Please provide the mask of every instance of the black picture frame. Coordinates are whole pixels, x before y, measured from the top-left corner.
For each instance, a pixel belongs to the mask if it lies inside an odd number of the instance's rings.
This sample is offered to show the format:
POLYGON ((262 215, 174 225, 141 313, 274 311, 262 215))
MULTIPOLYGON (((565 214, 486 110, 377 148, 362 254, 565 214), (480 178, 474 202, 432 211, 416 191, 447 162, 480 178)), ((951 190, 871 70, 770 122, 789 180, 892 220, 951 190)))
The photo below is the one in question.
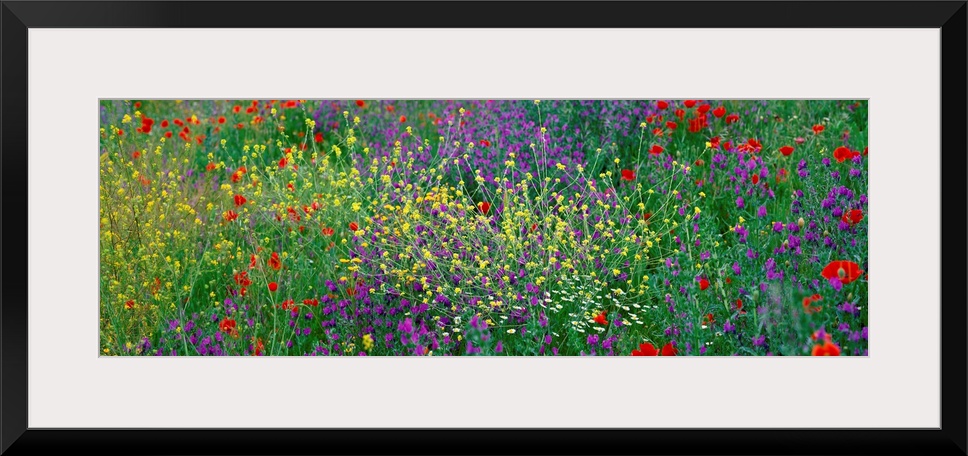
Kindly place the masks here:
POLYGON ((0 362, 0 452, 4 455, 39 454, 374 454, 435 453, 683 454, 966 454, 966 309, 965 270, 966 148, 966 37, 966 0, 954 1, 806 1, 560 2, 549 12, 546 2, 308 2, 296 1, 194 2, 160 1, 130 2, 96 1, 1 1, 0 18, 2 25, 0 140, 0 195, 2 247, 0 362), (27 32, 29 28, 146 27, 399 27, 553 27, 557 28, 672 27, 774 28, 941 28, 941 107, 942 169, 941 173, 942 229, 941 422, 939 429, 457 429, 401 429, 255 430, 251 429, 81 430, 27 428, 27 404, 27 235, 27 32))

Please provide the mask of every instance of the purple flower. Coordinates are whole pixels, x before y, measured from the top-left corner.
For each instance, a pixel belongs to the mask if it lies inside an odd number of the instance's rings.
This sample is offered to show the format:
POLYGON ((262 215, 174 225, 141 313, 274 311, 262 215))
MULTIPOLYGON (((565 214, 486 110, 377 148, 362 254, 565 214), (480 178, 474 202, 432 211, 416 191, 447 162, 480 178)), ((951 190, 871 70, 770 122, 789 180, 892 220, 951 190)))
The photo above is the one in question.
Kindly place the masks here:
POLYGON ((847 313, 856 314, 860 312, 853 303, 845 302, 837 306, 837 309, 843 312, 847 313))
POLYGON ((830 285, 837 291, 839 291, 843 288, 843 284, 841 281, 838 277, 831 277, 829 281, 830 285))

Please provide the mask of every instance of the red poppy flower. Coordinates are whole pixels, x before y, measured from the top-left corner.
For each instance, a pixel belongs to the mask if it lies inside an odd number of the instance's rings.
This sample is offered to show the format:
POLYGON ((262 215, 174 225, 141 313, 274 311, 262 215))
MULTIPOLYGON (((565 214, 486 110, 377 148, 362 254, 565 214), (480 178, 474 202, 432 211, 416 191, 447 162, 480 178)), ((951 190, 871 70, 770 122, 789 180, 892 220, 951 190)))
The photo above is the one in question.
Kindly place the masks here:
POLYGON ((754 174, 751 176, 751 180, 754 185, 758 184, 759 180, 759 176, 758 174, 754 174))
POLYGON ((326 227, 322 229, 322 234, 328 236, 332 236, 334 233, 334 229, 329 227, 326 227))
POLYGON ((633 356, 657 356, 659 353, 651 343, 641 343, 638 350, 633 350, 631 354, 633 356))
MULTIPOLYGON (((652 344, 647 342, 639 345, 639 350, 632 350, 631 356, 658 356, 660 353, 652 344)), ((660 352, 662 356, 676 356, 678 352, 671 341, 664 345, 660 352)))
POLYGON ((219 324, 219 328, 222 332, 229 333, 233 335, 237 335, 237 325, 235 320, 225 317, 219 324))
POLYGON ((135 109, 137 109, 141 107, 141 102, 135 102, 134 105, 135 109))
POLYGON ((622 179, 627 181, 631 181, 635 179, 635 174, 633 170, 627 169, 623 169, 621 172, 621 177, 622 179))
POLYGON ((236 283, 243 287, 249 286, 251 283, 251 279, 249 279, 246 271, 242 271, 234 274, 234 279, 236 283))
POLYGON ((717 118, 721 118, 726 114, 726 110, 724 106, 719 106, 712 111, 712 114, 717 118))
POLYGON ((819 135, 820 133, 824 131, 825 127, 822 125, 817 124, 812 127, 812 129, 815 135, 819 135))
POLYGON ((134 307, 135 302, 132 300, 128 300, 125 304, 125 309, 133 309, 134 307))
POLYGON ((244 124, 242 123, 238 123, 236 126, 236 128, 240 130, 244 128, 244 124))
POLYGON ((865 148, 863 154, 865 156, 869 155, 868 154, 868 147, 865 146, 865 148))
POLYGON ((704 128, 708 126, 708 123, 706 115, 703 115, 695 118, 689 119, 688 123, 689 123, 688 131, 692 133, 696 133, 700 131, 704 128))
POLYGON ((491 206, 492 205, 488 202, 485 201, 483 202, 478 203, 478 207, 481 212, 485 215, 487 215, 491 206))
POLYGON ((594 317, 594 322, 603 325, 608 325, 608 320, 606 319, 607 311, 602 311, 602 312, 594 317))
POLYGON ((725 123, 728 125, 738 121, 741 117, 736 113, 730 113, 725 119, 725 123))
POLYGON ((675 116, 681 120, 683 120, 685 115, 685 111, 681 109, 676 109, 674 112, 675 116))
POLYGON ((270 282, 268 285, 268 289, 272 292, 274 292, 278 290, 278 284, 275 282, 270 282))
POLYGON ((253 268, 256 266, 257 262, 257 257, 255 254, 251 254, 250 257, 250 259, 249 268, 253 268))
POLYGON ((365 106, 365 102, 362 100, 356 100, 355 103, 358 107, 363 107, 365 106))
POLYGON ((709 286, 709 281, 705 278, 701 278, 699 282, 700 291, 701 290, 706 290, 709 286))
POLYGON ((661 128, 657 128, 659 127, 655 128, 652 131, 655 136, 662 136, 664 132, 665 131, 661 128))
POLYGON ((683 103, 686 108, 691 108, 695 106, 696 104, 696 100, 684 100, 684 102, 683 103))
POLYGON ((285 167, 287 164, 287 159, 284 157, 280 159, 278 163, 278 167, 281 169, 285 167))
POLYGON ((787 145, 779 148, 779 150, 784 156, 788 156, 792 154, 794 150, 794 147, 787 145))
POLYGON ((254 339, 254 355, 257 356, 262 356, 264 349, 264 344, 261 338, 257 339, 254 339))
POLYGON ((654 145, 650 148, 649 152, 650 154, 655 155, 661 154, 664 150, 663 146, 658 145, 654 145))
POLYGON ((238 194, 234 196, 234 202, 236 206, 241 206, 245 204, 247 200, 244 196, 238 194))
POLYGON ((223 214, 223 216, 225 220, 230 222, 235 220, 238 218, 238 214, 235 212, 231 210, 229 210, 223 214))
POLYGON ((357 231, 359 228, 358 224, 355 222, 350 222, 348 226, 351 231, 357 231))
POLYGON ((402 123, 406 122, 406 120, 407 120, 405 116, 400 116, 399 121, 402 123))
POLYGON ((825 340, 822 345, 816 345, 813 347, 811 355, 814 356, 839 356, 841 352, 840 348, 829 340, 825 340))
POLYGON ((669 105, 668 104, 666 101, 658 101, 657 104, 658 109, 662 110, 667 109, 669 105))
POLYGON ((848 159, 852 158, 853 154, 848 147, 840 146, 834 150, 834 157, 838 162, 842 162, 848 159))
POLYGON ((700 167, 704 165, 705 163, 703 159, 697 159, 694 163, 695 166, 700 167))
POLYGON ((678 126, 677 123, 671 121, 667 121, 669 122, 666 122, 666 127, 671 130, 675 130, 677 127, 678 126))
POLYGON ((672 342, 671 341, 666 344, 663 347, 661 352, 662 356, 674 356, 677 354, 678 350, 674 347, 672 342))
POLYGON ((714 149, 719 149, 720 147, 720 142, 721 140, 719 136, 717 136, 710 139, 710 146, 714 149))
POLYGON ((311 298, 313 299, 305 299, 302 304, 309 306, 313 306, 315 307, 319 305, 319 300, 315 298, 311 298))
POLYGON ((863 219, 864 215, 862 210, 857 209, 853 209, 844 213, 842 220, 847 223, 854 225, 858 223, 863 219))
POLYGON ((822 276, 828 280, 838 277, 842 283, 846 284, 858 279, 863 271, 859 269, 859 265, 853 262, 845 260, 838 260, 832 261, 822 270, 822 276))
POLYGON ((701 104, 697 109, 697 110, 700 114, 704 114, 708 112, 711 108, 711 105, 707 104, 701 104))
POLYGON ((804 311, 808 314, 814 313, 818 312, 822 310, 822 306, 814 306, 811 304, 817 301, 822 300, 822 296, 818 294, 814 294, 814 295, 803 298, 803 303, 804 311))
POLYGON ((246 113, 250 114, 255 112, 256 110, 254 106, 251 106, 246 109, 246 113))
POLYGON ((268 261, 268 265, 273 269, 278 271, 281 267, 281 261, 277 252, 273 252, 270 257, 268 261))

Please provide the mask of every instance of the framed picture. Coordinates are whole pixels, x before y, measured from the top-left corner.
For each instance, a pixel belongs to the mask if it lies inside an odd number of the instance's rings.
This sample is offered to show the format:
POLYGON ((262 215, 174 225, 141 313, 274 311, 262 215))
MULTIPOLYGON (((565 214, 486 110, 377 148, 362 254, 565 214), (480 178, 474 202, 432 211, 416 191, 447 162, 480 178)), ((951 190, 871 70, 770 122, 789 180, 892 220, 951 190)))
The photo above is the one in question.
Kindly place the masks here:
POLYGON ((2 134, 5 286, 2 293, 0 454, 197 454, 463 453, 822 454, 966 454, 965 300, 964 281, 966 2, 176 2, 3 2, 2 7, 2 134))

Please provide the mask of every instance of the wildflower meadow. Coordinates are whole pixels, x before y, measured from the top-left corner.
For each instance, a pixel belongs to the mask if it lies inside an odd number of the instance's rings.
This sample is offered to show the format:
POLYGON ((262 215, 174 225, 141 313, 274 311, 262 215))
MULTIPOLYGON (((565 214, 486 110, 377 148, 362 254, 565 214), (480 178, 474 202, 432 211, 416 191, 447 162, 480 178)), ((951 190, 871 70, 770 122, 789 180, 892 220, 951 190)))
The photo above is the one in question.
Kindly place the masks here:
POLYGON ((329 356, 605 356, 868 356, 868 101, 862 100, 365 100, 101 100, 100 105, 99 157, 100 355, 329 356))

